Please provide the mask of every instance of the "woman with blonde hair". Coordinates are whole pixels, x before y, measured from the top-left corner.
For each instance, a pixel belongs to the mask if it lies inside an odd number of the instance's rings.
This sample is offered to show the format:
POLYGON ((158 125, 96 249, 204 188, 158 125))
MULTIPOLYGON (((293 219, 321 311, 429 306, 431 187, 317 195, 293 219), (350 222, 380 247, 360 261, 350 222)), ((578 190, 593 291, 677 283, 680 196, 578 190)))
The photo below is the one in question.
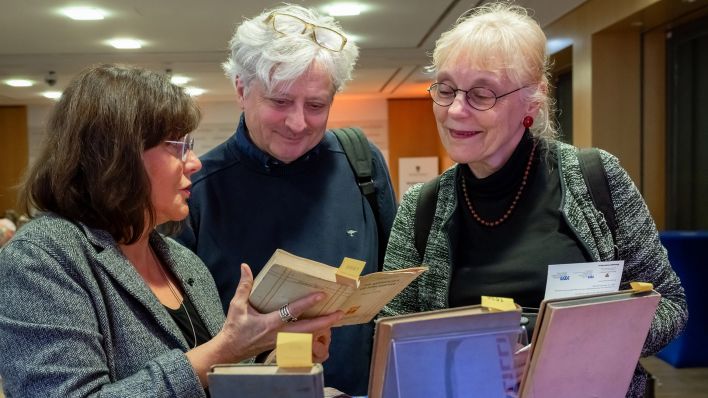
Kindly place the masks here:
MULTIPOLYGON (((655 225, 641 195, 616 157, 600 149, 599 157, 607 179, 617 225, 614 236, 602 213, 595 208, 579 165, 577 148, 555 140, 552 103, 548 95, 548 60, 545 34, 524 8, 506 3, 495 3, 472 10, 438 40, 433 55, 434 82, 429 89, 439 134, 448 154, 457 164, 439 177, 437 188, 430 194, 436 204, 424 251, 419 254, 416 244, 416 213, 422 193, 422 185, 413 186, 404 196, 394 223, 384 265, 386 271, 425 263, 430 269, 383 309, 383 316, 478 304, 482 295, 510 297, 522 306, 538 308, 544 297, 548 265, 620 259, 625 261, 620 287, 627 288, 629 281, 650 281, 662 297, 642 352, 644 356, 656 353, 680 333, 687 319, 685 294, 660 242, 655 225)), ((641 397, 646 384, 646 373, 639 364, 627 396, 641 397)))

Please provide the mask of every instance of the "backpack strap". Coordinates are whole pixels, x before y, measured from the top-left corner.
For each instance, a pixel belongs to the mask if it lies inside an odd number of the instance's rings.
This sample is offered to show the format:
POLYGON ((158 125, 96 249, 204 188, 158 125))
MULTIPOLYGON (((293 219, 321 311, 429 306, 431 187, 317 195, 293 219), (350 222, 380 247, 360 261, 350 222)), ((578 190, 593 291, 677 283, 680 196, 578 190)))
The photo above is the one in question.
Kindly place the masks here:
POLYGON ((388 237, 384 232, 380 216, 375 185, 373 179, 373 160, 370 145, 365 135, 361 129, 354 127, 340 128, 331 130, 340 143, 344 151, 348 161, 355 175, 357 183, 362 194, 368 202, 371 208, 375 218, 379 238, 378 251, 378 269, 381 270, 383 266, 383 262, 388 241, 388 237))
POLYGON ((423 184, 419 193, 415 212, 414 229, 414 241, 415 247, 421 259, 423 258, 434 216, 436 208, 438 194, 440 182, 440 176, 439 176, 423 184))
POLYGON ((609 184, 606 173, 601 161, 600 152, 594 148, 586 148, 578 150, 577 154, 581 171, 592 200, 593 204, 603 215, 612 235, 615 248, 615 258, 618 258, 617 235, 617 224, 615 211, 610 192, 609 184))

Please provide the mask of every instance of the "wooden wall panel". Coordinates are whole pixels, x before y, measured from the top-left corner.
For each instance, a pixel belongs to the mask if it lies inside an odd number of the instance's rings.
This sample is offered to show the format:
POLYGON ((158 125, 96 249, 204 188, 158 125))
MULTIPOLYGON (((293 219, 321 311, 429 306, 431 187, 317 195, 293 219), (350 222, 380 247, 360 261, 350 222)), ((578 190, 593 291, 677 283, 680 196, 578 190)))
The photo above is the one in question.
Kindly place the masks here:
POLYGON ((665 29, 661 28, 645 34, 643 41, 643 91, 642 105, 643 109, 642 122, 643 141, 642 146, 643 153, 642 162, 642 192, 648 207, 660 231, 666 228, 666 97, 666 37, 665 29))
POLYGON ((593 84, 592 103, 592 126, 593 136, 592 145, 606 150, 617 156, 636 184, 641 187, 641 75, 641 48, 640 33, 638 29, 620 31, 602 32, 592 36, 592 78, 593 84))
POLYGON ((388 99, 388 106, 389 158, 391 176, 394 187, 398 196, 398 159, 402 157, 413 157, 438 156, 442 165, 439 165, 440 171, 445 164, 450 163, 449 159, 443 159, 442 155, 447 156, 439 141, 436 125, 432 109, 432 100, 428 98, 416 98, 414 99, 388 99))
POLYGON ((28 162, 27 117, 27 110, 25 106, 0 106, 0 215, 4 214, 5 210, 16 208, 17 193, 16 188, 22 177, 28 162))

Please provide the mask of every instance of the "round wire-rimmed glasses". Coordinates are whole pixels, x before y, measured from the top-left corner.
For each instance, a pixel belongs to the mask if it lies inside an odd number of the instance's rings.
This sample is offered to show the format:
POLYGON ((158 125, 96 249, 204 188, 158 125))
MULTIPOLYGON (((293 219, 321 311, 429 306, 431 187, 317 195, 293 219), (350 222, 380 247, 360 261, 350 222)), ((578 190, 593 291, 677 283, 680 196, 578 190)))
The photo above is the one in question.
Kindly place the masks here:
POLYGON ((193 151, 194 147, 194 139, 191 134, 186 134, 181 141, 175 141, 169 140, 163 141, 176 149, 175 154, 184 163, 187 159, 188 155, 190 151, 193 151))
POLYGON ((333 29, 310 23, 298 17, 289 14, 279 13, 271 13, 265 21, 270 24, 273 30, 284 35, 301 35, 306 33, 309 27, 311 33, 310 38, 321 47, 334 52, 340 52, 344 47, 347 42, 347 38, 341 33, 333 29))
POLYGON ((527 87, 526 85, 506 93, 498 96, 490 89, 483 87, 473 87, 468 90, 456 89, 445 83, 435 82, 427 90, 435 104, 446 107, 451 106, 459 92, 465 93, 466 102, 473 108, 480 111, 485 111, 491 109, 496 104, 497 100, 508 95, 527 87))

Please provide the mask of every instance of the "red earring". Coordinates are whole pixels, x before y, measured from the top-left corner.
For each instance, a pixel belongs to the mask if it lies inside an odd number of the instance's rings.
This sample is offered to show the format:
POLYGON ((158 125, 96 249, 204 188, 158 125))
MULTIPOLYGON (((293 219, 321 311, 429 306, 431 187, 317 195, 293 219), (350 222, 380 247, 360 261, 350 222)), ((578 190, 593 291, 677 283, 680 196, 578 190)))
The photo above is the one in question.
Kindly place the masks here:
POLYGON ((525 116, 522 123, 525 128, 528 128, 532 126, 534 121, 534 119, 530 116, 525 116))

